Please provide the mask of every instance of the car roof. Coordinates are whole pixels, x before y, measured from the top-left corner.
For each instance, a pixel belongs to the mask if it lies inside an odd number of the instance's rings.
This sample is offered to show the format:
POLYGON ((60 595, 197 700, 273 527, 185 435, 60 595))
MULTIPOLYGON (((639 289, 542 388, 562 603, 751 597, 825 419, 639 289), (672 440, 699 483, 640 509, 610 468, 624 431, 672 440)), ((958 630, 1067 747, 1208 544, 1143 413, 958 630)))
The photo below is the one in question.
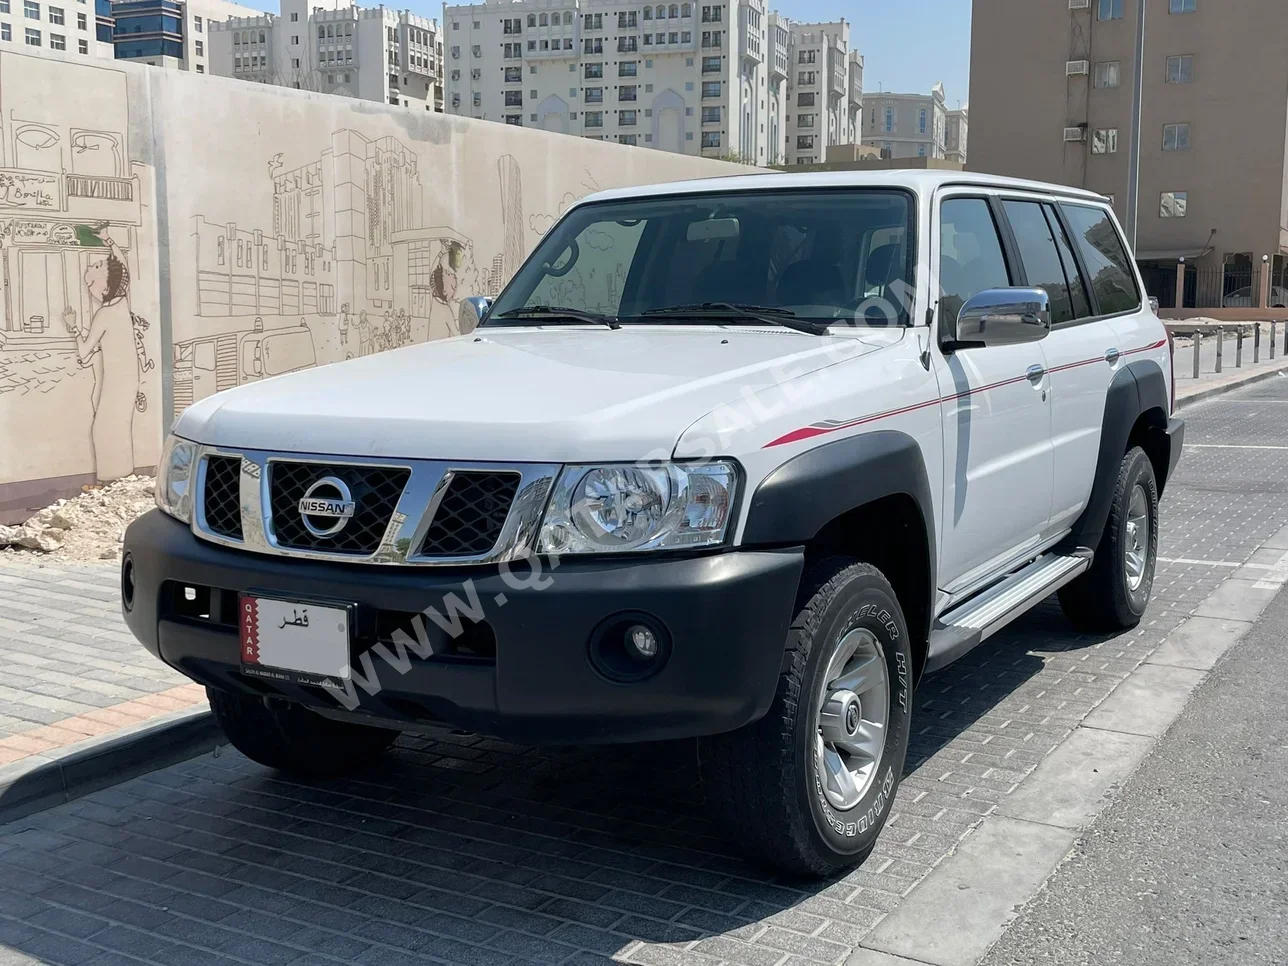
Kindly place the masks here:
POLYGON ((736 175, 609 189, 582 198, 577 204, 647 197, 659 197, 698 193, 731 192, 811 188, 857 187, 906 189, 921 195, 929 195, 939 188, 949 186, 973 186, 994 189, 1012 189, 1044 193, 1107 204, 1107 198, 1094 192, 1072 187, 993 175, 953 171, 909 169, 884 169, 877 171, 834 171, 736 175))

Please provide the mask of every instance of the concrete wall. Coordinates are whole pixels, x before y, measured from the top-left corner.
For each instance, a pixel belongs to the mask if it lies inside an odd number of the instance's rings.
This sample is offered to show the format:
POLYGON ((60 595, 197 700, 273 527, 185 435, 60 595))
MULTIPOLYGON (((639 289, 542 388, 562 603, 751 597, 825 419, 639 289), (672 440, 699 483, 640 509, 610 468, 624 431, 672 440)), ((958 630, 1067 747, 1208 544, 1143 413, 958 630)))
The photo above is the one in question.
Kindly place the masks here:
POLYGON ((274 374, 452 335, 461 297, 496 292, 570 202, 600 188, 736 172, 740 166, 429 113, 421 115, 367 102, 117 63, 100 66, 3 51, 0 55, 0 262, 3 278, 0 324, 0 523, 15 519, 61 495, 155 465, 164 426, 188 404, 210 393, 274 374))

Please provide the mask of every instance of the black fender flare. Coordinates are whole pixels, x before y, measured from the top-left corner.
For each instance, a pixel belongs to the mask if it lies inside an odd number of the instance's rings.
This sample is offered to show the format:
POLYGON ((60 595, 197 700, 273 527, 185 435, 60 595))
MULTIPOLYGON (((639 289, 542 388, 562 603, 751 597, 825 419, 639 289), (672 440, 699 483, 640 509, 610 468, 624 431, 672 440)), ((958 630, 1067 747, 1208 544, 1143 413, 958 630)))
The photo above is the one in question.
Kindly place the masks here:
MULTIPOLYGON (((1091 492, 1087 505, 1061 545, 1068 549, 1097 547, 1108 519, 1120 464, 1127 449, 1132 430, 1141 414, 1154 409, 1161 410, 1164 428, 1170 410, 1169 395, 1164 374, 1158 363, 1152 360, 1138 360, 1119 369, 1112 379, 1107 393, 1101 431, 1099 453, 1091 492)), ((1159 488, 1160 494, 1167 480, 1160 476, 1159 488)))
POLYGON ((849 512, 886 497, 907 495, 920 512, 928 553, 926 578, 931 597, 926 603, 926 614, 932 613, 937 579, 937 537, 932 492, 922 451, 915 439, 900 431, 884 430, 848 437, 818 446, 796 455, 769 473, 752 494, 741 542, 743 546, 791 546, 808 544, 831 522, 849 512))

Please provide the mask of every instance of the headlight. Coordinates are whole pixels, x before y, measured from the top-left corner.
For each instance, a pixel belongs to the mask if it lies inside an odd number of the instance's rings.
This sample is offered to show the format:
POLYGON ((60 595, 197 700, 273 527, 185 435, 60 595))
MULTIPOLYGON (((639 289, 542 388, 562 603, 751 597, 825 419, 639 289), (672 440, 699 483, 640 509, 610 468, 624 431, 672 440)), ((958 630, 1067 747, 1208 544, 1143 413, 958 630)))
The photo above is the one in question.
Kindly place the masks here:
POLYGON ((158 508, 186 523, 191 520, 191 485, 195 480, 195 461, 197 448, 196 444, 169 434, 166 440, 158 467, 155 496, 158 508))
POLYGON ((725 538, 736 496, 737 472, 732 463, 636 465, 618 464, 597 466, 575 465, 565 467, 556 484, 543 523, 538 546, 542 553, 595 553, 707 547, 721 543, 725 538))

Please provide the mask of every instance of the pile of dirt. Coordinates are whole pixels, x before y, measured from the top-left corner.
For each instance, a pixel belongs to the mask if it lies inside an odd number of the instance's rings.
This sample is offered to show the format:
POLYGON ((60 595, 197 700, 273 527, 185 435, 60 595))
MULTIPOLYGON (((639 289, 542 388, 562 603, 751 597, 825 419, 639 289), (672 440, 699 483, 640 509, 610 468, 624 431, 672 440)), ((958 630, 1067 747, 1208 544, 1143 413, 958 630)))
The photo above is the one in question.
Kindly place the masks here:
POLYGON ((68 562, 80 562, 117 559, 127 524, 154 506, 154 478, 142 476, 129 476, 99 488, 91 489, 72 499, 59 501, 40 511, 25 523, 17 526, 0 526, 0 554, 38 555, 68 562))

